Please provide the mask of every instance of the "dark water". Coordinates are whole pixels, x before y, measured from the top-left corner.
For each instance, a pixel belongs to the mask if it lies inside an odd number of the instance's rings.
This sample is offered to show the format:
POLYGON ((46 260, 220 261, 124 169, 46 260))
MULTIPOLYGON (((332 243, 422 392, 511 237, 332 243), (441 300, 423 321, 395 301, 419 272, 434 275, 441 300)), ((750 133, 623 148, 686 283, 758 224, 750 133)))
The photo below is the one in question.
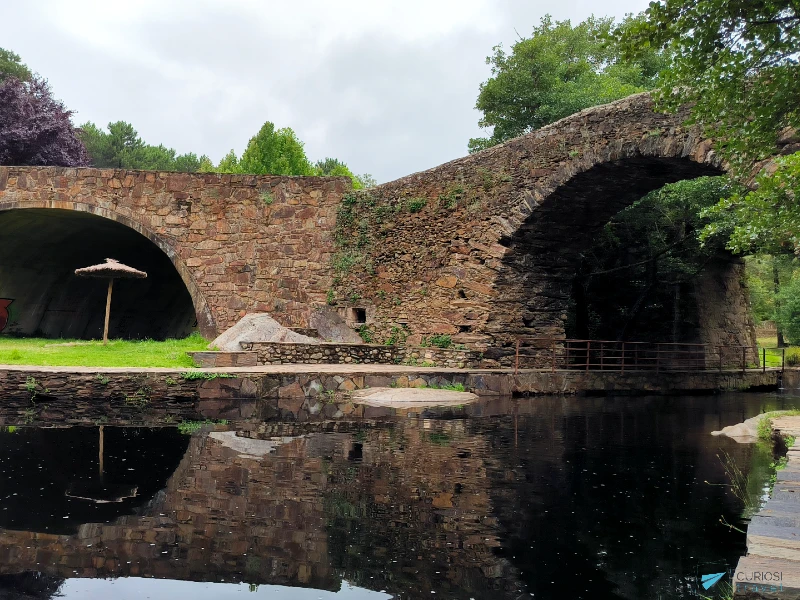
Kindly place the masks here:
POLYGON ((745 549, 743 535, 719 521, 741 526, 742 503, 726 489, 727 478, 718 456, 724 451, 744 470, 754 470, 753 489, 758 495, 770 457, 758 449, 707 433, 767 410, 800 406, 800 399, 763 393, 697 397, 558 398, 504 399, 455 409, 385 414, 349 422, 320 424, 240 423, 184 436, 175 428, 102 427, 102 469, 99 427, 11 428, 0 434, 0 598, 273 598, 277 599, 484 598, 696 598, 697 575, 734 566, 745 549))

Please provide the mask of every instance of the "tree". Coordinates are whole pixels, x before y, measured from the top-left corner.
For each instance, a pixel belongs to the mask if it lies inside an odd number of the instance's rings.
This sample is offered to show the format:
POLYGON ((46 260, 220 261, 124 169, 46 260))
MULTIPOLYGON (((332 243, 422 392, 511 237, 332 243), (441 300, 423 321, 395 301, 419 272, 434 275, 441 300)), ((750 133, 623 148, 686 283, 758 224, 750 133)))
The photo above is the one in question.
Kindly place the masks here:
POLYGON ((687 104, 691 106, 692 121, 702 125, 707 135, 716 139, 715 148, 728 162, 733 176, 749 181, 758 162, 776 153, 777 146, 786 155, 757 176, 753 190, 723 200, 709 215, 717 220, 710 223, 707 233, 712 235, 723 225, 733 230, 729 247, 736 252, 762 251, 772 253, 800 251, 800 155, 792 154, 800 140, 791 130, 800 128, 800 66, 800 4, 795 0, 663 0, 652 2, 642 18, 625 24, 616 32, 626 56, 636 57, 655 48, 668 49, 674 60, 663 74, 657 98, 661 106, 668 109, 687 104))
POLYGON ((356 175, 350 170, 346 164, 334 158, 326 158, 316 162, 314 166, 318 174, 324 176, 344 176, 350 178, 354 189, 365 189, 376 185, 375 179, 370 174, 356 175))
POLYGON ((59 101, 54 99, 47 81, 32 75, 29 81, 22 81, 15 77, 8 77, 0 83, 0 165, 43 165, 80 166, 88 164, 86 151, 70 119, 72 113, 59 101))
POLYGON ((275 129, 273 122, 266 122, 255 136, 251 138, 238 164, 239 172, 250 174, 261 174, 307 176, 314 174, 314 168, 306 156, 303 145, 291 128, 275 129))
POLYGON ((800 63, 797 58, 800 47, 800 4, 795 0, 661 0, 652 2, 641 18, 624 22, 615 33, 620 40, 619 46, 627 58, 636 59, 657 49, 666 50, 672 58, 660 81, 658 96, 663 106, 670 108, 692 103, 693 120, 704 125, 708 134, 717 140, 717 147, 739 172, 749 172, 753 162, 773 154, 779 134, 786 127, 800 128, 800 63))
POLYGON ((240 172, 239 167, 239 161, 234 150, 232 148, 220 161, 216 169, 217 172, 222 173, 236 173, 240 172))
POLYGON ((104 168, 115 168, 191 172, 199 171, 203 158, 210 162, 207 156, 199 158, 193 152, 177 156, 175 150, 161 145, 155 146, 144 143, 133 126, 123 120, 108 124, 108 131, 103 131, 90 121, 81 126, 81 137, 86 147, 93 166, 104 168))
POLYGON ((32 74, 28 67, 22 62, 20 56, 11 51, 0 48, 0 83, 11 76, 24 82, 29 82, 32 78, 32 74))
POLYGON ((607 41, 614 19, 592 17, 573 27, 569 21, 553 21, 550 16, 544 16, 530 38, 521 39, 513 45, 511 53, 507 54, 501 46, 495 46, 493 55, 485 59, 492 67, 492 76, 481 87, 475 107, 484 113, 479 125, 494 128, 490 138, 472 138, 468 144, 471 153, 539 128, 588 107, 609 102, 653 86, 664 60, 659 51, 644 52, 634 61, 622 62, 616 45, 607 41))
POLYGON ((724 229, 701 245, 698 235, 708 221, 702 210, 717 202, 720 197, 731 194, 736 186, 726 177, 705 177, 670 184, 652 192, 615 216, 600 232, 591 248, 584 252, 573 286, 571 319, 568 323, 568 336, 584 339, 630 339, 633 334, 638 339, 685 341, 694 333, 696 314, 692 290, 695 280, 709 263, 717 259, 723 251, 726 239, 724 229))

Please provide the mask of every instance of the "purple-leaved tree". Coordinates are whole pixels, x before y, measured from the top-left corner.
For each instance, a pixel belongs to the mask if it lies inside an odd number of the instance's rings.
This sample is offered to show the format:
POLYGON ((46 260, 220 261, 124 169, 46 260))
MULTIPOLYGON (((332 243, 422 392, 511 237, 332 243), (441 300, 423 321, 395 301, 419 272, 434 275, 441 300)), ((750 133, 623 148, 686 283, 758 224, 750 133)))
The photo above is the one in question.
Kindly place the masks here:
POLYGON ((0 165, 34 165, 83 166, 89 164, 86 150, 70 120, 71 112, 59 101, 54 99, 49 86, 45 80, 35 76, 24 82, 14 77, 9 77, 0 83, 0 165))

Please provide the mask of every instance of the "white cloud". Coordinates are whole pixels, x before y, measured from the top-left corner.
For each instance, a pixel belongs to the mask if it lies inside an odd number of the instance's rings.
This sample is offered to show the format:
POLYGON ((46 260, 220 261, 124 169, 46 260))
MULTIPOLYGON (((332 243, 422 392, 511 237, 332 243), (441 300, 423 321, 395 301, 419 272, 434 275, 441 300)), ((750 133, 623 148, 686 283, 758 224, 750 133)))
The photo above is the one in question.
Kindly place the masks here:
MULTIPOLYGON (((334 156, 346 161, 357 172, 370 172, 383 182, 464 155, 468 138, 478 135, 478 114, 473 108, 479 84, 489 75, 484 59, 494 45, 527 34, 546 11, 561 19, 583 20, 597 8, 593 2, 564 2, 557 6, 537 0, 364 0, 269 2, 261 0, 36 0, 4 6, 4 47, 16 51, 34 69, 49 79, 57 96, 77 112, 76 121, 91 120, 101 125, 118 120, 130 121, 147 142, 175 147, 179 152, 205 153, 217 160, 233 147, 238 153, 266 120, 295 129, 312 159, 334 156)), ((645 9, 647 0, 613 0, 604 5, 605 14, 617 16, 645 9)))

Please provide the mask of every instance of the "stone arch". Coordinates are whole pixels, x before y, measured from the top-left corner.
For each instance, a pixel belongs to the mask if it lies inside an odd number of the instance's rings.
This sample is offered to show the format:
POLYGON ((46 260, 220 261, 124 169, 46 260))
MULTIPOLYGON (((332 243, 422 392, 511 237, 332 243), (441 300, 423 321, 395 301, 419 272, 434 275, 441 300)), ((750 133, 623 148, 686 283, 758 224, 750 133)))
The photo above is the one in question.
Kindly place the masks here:
MULTIPOLYGON (((638 94, 607 105, 590 108, 531 133, 483 151, 383 185, 368 193, 383 213, 396 214, 389 228, 378 221, 368 261, 375 274, 355 272, 342 279, 341 292, 374 299, 374 327, 388 331, 400 321, 415 335, 450 334, 455 342, 480 347, 512 344, 517 334, 563 337, 564 286, 575 272, 569 273, 575 252, 591 233, 612 216, 653 189, 678 180, 723 173, 726 168, 699 129, 684 125, 688 113, 665 114, 654 111, 649 94, 638 94), (424 208, 413 213, 402 208, 412 199, 424 208)), ((706 342, 743 343, 752 338, 752 328, 745 316, 748 301, 739 280, 742 265, 727 255, 710 276, 704 317, 712 320, 699 337, 706 342), (713 316, 710 305, 726 293, 731 299, 732 311, 713 316)))
POLYGON ((216 327, 213 315, 206 300, 189 269, 170 243, 135 220, 121 213, 84 202, 65 202, 34 200, 0 202, 0 216, 15 211, 62 211, 89 215, 119 224, 141 236, 143 242, 152 244, 168 259, 189 295, 194 311, 198 328, 203 335, 213 337, 216 333, 216 327))

